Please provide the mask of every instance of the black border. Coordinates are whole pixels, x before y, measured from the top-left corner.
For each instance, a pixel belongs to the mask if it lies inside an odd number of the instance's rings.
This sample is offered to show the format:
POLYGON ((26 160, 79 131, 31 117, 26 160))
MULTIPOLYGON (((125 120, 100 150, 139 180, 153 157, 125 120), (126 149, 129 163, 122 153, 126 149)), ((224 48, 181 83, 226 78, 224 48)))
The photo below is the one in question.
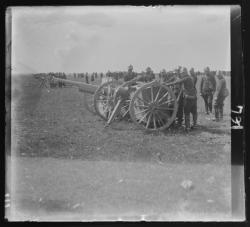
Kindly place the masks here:
MULTIPOLYGON (((0 43, 2 50, 0 53, 5 53, 5 11, 8 6, 40 6, 83 5, 143 5, 147 6, 160 4, 165 5, 235 5, 241 5, 241 28, 238 32, 240 31, 241 37, 238 36, 233 28, 231 35, 231 59, 232 75, 237 73, 237 78, 231 78, 231 84, 235 86, 232 88, 231 103, 232 109, 236 106, 244 103, 245 110, 244 113, 243 125, 245 129, 245 132, 232 130, 232 166, 237 166, 245 164, 245 181, 246 201, 246 222, 197 222, 167 222, 167 224, 177 224, 183 225, 188 224, 193 225, 207 225, 211 226, 220 225, 245 225, 249 224, 250 215, 249 208, 249 193, 250 189, 249 184, 250 177, 249 170, 249 154, 247 153, 247 135, 249 135, 248 118, 247 114, 248 112, 248 105, 250 100, 247 88, 249 77, 242 75, 249 75, 249 67, 247 63, 247 40, 250 40, 247 36, 246 32, 249 27, 249 14, 247 8, 247 0, 196 0, 190 1, 192 0, 148 1, 143 0, 137 1, 114 1, 108 0, 104 1, 90 0, 85 1, 75 0, 68 1, 64 0, 59 1, 55 0, 42 0, 38 1, 26 0, 21 1, 13 0, 6 1, 5 0, 0 3, 1 9, 1 30, 2 28, 0 43), (245 142, 243 144, 244 138, 246 138, 245 142)), ((3 178, 5 177, 4 170, 5 172, 5 157, 4 152, 2 152, 1 163, 3 178)), ((161 225, 166 223, 155 222, 157 223, 136 222, 125 223, 129 225, 138 224, 154 224, 161 225)), ((4 54, 1 59, 3 76, 5 73, 5 59, 4 54)), ((111 224, 119 224, 115 222, 105 222, 101 224, 109 226, 111 224)), ((87 223, 85 224, 100 225, 100 221, 95 223, 87 223)), ((3 191, 2 195, 4 195, 4 183, 1 188, 3 191)), ((5 87, 7 82, 10 86, 10 81, 5 81, 5 87)), ((3 213, 4 215, 4 206, 1 206, 3 213)), ((3 197, 1 197, 1 202, 4 202, 3 197)), ((59 223, 53 222, 53 226, 59 223)), ((67 222, 68 224, 72 225, 74 223, 67 222)), ((4 125, 4 120, 0 122, 4 125)), ((11 103, 5 103, 6 106, 11 103)), ((2 91, 6 89, 5 88, 0 90, 2 91)), ((248 54, 249 52, 249 45, 248 47, 248 54)), ((237 25, 235 29, 237 30, 237 25)), ((78 223, 82 225, 83 223, 78 223)))

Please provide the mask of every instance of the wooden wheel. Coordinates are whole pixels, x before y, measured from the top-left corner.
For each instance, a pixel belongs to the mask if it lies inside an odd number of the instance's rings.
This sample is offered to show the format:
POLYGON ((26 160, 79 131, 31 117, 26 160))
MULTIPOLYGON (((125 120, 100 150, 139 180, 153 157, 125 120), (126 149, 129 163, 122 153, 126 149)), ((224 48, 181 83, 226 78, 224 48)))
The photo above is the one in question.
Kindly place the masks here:
POLYGON ((84 93, 83 98, 85 108, 91 113, 95 115, 96 115, 96 112, 94 106, 94 96, 92 94, 84 93))
POLYGON ((121 99, 122 101, 120 109, 119 118, 120 119, 131 116, 129 114, 129 106, 131 102, 131 100, 136 90, 140 87, 145 84, 139 81, 137 81, 134 79, 135 80, 125 82, 120 86, 118 88, 116 94, 116 98, 121 99))
POLYGON ((178 106, 176 98, 174 93, 171 88, 167 86, 156 81, 146 84, 137 90, 134 95, 131 101, 129 109, 131 118, 132 118, 133 122, 140 126, 140 127, 150 131, 163 130, 170 126, 173 121, 175 120, 178 106))
POLYGON ((108 120, 111 115, 116 103, 115 102, 115 92, 117 88, 121 83, 118 81, 110 81, 101 85, 96 91, 94 95, 94 108, 96 112, 100 117, 106 121, 108 120))

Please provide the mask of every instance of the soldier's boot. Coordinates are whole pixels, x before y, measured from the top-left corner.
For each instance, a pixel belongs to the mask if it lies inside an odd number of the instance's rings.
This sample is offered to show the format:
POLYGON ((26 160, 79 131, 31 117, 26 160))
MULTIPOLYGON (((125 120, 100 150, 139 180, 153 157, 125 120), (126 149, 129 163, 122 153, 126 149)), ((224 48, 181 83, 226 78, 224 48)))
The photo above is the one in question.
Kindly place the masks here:
POLYGON ((223 107, 220 107, 219 110, 219 119, 222 120, 223 120, 223 107))
POLYGON ((215 114, 215 118, 213 118, 213 121, 219 121, 219 109, 216 107, 214 107, 215 114))
POLYGON ((185 131, 188 131, 186 132, 190 131, 190 115, 185 115, 185 131))
POLYGON ((212 103, 209 103, 209 112, 212 113, 212 103))
POLYGON ((208 105, 209 104, 205 104, 205 108, 206 114, 209 114, 208 105))
POLYGON ((177 120, 176 124, 177 128, 181 128, 182 126, 183 119, 181 118, 177 118, 177 120))
POLYGON ((193 124, 191 128, 194 129, 197 127, 197 114, 194 114, 193 117, 193 124))

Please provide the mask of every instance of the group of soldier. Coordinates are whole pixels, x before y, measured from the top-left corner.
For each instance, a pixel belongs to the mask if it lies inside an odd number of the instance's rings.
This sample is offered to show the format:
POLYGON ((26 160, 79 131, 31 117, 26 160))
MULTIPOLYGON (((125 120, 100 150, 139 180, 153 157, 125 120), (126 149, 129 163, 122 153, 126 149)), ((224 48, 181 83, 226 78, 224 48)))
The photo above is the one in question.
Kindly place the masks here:
MULTIPOLYGON (((176 70, 172 77, 175 81, 176 79, 180 82, 175 87, 175 93, 179 94, 181 88, 183 91, 179 98, 178 103, 177 117, 175 125, 178 127, 182 127, 183 119, 185 123, 185 130, 188 131, 193 128, 197 127, 197 120, 198 116, 197 109, 197 91, 196 87, 197 81, 197 76, 195 73, 193 68, 190 69, 189 74, 187 68, 184 68, 176 70), (193 119, 193 123, 191 127, 190 118, 191 114, 193 119), (184 119, 182 118, 184 114, 184 119)), ((221 71, 210 71, 209 67, 204 68, 204 75, 202 76, 199 88, 199 95, 203 98, 205 105, 205 111, 207 115, 211 115, 214 106, 214 118, 211 119, 216 122, 223 120, 223 111, 224 101, 228 94, 228 90, 226 86, 226 81, 221 71), (218 78, 216 83, 215 75, 218 78)))

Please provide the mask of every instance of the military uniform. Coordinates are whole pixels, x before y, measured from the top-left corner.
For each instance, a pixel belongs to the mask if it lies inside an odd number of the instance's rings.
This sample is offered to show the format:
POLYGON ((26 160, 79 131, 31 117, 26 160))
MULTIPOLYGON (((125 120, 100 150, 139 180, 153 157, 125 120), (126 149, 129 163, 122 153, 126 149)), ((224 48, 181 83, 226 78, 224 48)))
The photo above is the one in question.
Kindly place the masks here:
POLYGON ((193 120, 193 126, 194 128, 197 124, 197 116, 198 118, 197 109, 197 93, 192 77, 187 75, 183 83, 183 103, 185 119, 185 126, 188 131, 190 128, 190 114, 192 114, 193 120))
POLYGON ((201 96, 202 96, 204 100, 206 113, 209 114, 209 112, 212 113, 212 109, 213 95, 215 91, 216 87, 216 81, 214 76, 210 74, 203 77, 202 78, 200 85, 200 90, 201 96))
MULTIPOLYGON (((184 98, 183 97, 183 93, 181 93, 179 97, 178 103, 178 107, 176 116, 177 124, 179 127, 182 126, 184 112, 183 111, 183 102, 184 98)), ((176 86, 175 84, 174 90, 176 98, 179 94, 181 88, 181 84, 177 84, 176 86)))
POLYGON ((214 96, 214 102, 215 118, 214 120, 218 121, 223 119, 223 111, 224 101, 225 99, 228 95, 228 91, 226 87, 226 81, 222 75, 218 75, 218 82, 216 88, 216 90, 214 96))
MULTIPOLYGON (((178 100, 178 107, 177 111, 175 124, 176 124, 176 122, 178 127, 182 126, 184 112, 183 111, 183 93, 181 93, 178 100)), ((168 72, 167 82, 170 83, 175 81, 181 76, 178 73, 178 72, 173 73, 173 72, 169 73, 168 72)), ((173 85, 173 89, 176 97, 177 98, 180 92, 182 84, 180 83, 173 85)))

